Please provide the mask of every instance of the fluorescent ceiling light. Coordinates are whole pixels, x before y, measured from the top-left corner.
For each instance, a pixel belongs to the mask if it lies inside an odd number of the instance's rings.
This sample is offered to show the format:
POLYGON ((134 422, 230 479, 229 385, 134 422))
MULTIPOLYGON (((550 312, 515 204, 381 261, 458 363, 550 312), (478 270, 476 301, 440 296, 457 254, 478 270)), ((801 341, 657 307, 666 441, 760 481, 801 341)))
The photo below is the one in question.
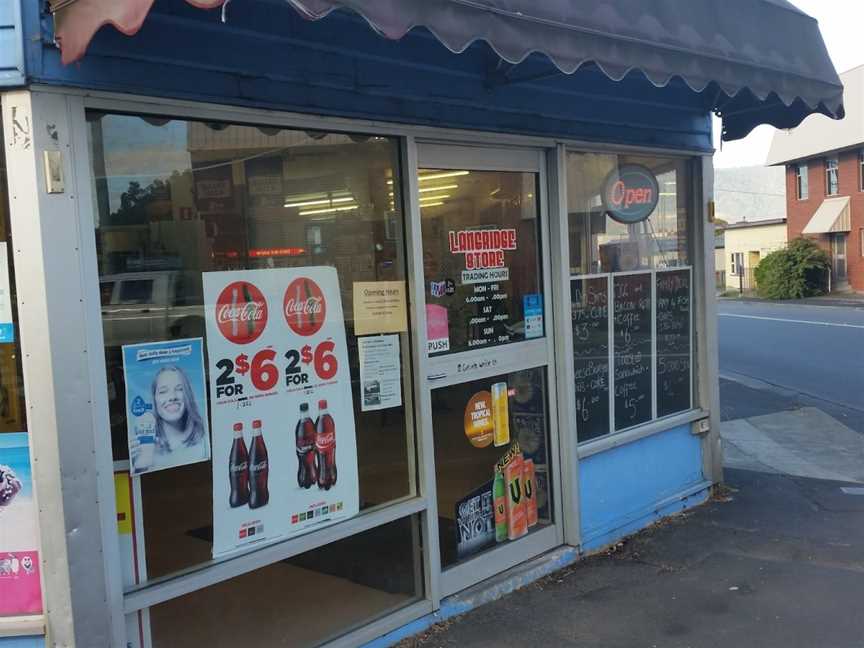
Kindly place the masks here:
POLYGON ((298 202, 287 203, 283 204, 285 208, 292 208, 321 205, 326 205, 338 203, 353 202, 353 196, 346 196, 348 197, 329 198, 314 200, 310 200, 298 202))
POLYGON ((348 206, 336 207, 329 208, 319 209, 300 211, 299 214, 300 216, 337 212, 350 211, 358 209, 360 207, 357 205, 352 205, 348 206))
MULTIPOLYGON (((448 184, 446 185, 441 185, 432 187, 428 187, 418 188, 420 193, 437 191, 446 190, 457 189, 459 185, 457 184, 448 184)), ((392 198, 394 197, 394 192, 389 190, 388 196, 392 198)))
POLYGON ((426 175, 419 175, 417 179, 421 182, 430 180, 447 178, 452 177, 468 175, 470 172, 466 170, 461 170, 459 171, 454 171, 430 174, 426 175))
POLYGON ((438 195, 422 197, 418 198, 421 203, 425 201, 443 200, 450 197, 450 194, 441 194, 443 195, 438 195))
MULTIPOLYGON (((430 180, 447 178, 467 175, 471 172, 467 170, 460 170, 458 171, 453 171, 421 175, 418 176, 418 181, 422 182, 430 180)), ((385 182, 389 185, 393 185, 393 180, 388 180, 385 182)))
POLYGON ((422 208, 438 206, 442 205, 444 204, 443 200, 438 202, 425 203, 421 203, 420 207, 422 208))

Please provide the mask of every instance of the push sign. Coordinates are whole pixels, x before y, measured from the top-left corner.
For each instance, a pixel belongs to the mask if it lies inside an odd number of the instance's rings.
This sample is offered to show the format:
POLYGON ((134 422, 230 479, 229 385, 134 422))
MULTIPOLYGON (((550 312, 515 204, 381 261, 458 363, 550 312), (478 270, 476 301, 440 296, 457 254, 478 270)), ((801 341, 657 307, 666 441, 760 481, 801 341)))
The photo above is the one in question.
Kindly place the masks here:
POLYGON ((603 194, 604 206, 611 218, 623 224, 631 224, 643 221, 655 210, 659 197, 659 186, 656 178, 649 168, 639 165, 623 165, 609 173, 605 181, 603 194))

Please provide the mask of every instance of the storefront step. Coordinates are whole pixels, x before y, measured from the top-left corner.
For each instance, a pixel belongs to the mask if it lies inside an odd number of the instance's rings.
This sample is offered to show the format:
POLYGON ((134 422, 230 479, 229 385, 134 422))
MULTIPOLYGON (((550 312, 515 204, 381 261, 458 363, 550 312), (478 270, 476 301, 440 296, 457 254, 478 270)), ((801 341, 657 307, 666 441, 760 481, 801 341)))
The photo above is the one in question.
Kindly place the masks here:
POLYGON ((474 609, 503 597, 547 575, 570 565, 579 559, 579 551, 573 546, 562 546, 495 576, 459 593, 442 600, 441 607, 437 612, 427 615, 373 641, 364 644, 363 648, 384 648, 424 631, 435 624, 466 613, 474 609))

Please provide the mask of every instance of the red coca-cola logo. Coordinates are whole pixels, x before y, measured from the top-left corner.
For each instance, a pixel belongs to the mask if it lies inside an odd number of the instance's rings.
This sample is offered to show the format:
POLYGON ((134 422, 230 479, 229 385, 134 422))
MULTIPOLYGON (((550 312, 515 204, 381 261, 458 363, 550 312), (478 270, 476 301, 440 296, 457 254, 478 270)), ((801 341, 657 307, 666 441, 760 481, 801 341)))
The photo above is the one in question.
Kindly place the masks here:
POLYGON ((325 432, 317 435, 315 445, 318 450, 328 450, 335 445, 335 432, 325 432))
POLYGON ((267 323, 268 313, 267 303, 262 292, 254 285, 245 281, 236 281, 225 287, 220 294, 217 300, 215 312, 217 324, 220 331, 226 339, 236 344, 247 344, 254 341, 262 334, 267 323))
POLYGON ((285 293, 283 303, 283 313, 290 328, 300 336, 309 336, 318 332, 323 325, 326 315, 326 302, 322 291, 316 282, 306 277, 301 277, 291 282, 285 293))

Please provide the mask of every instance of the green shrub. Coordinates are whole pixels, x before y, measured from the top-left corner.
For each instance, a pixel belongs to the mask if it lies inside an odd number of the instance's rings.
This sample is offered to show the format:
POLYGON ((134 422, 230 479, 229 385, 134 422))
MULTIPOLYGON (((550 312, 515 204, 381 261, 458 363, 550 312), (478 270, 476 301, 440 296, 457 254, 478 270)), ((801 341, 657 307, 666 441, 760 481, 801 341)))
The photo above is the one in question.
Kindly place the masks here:
POLYGON ((804 238, 799 238, 790 242, 787 248, 773 252, 764 257, 755 270, 758 296, 769 299, 795 299, 827 293, 828 275, 831 263, 828 254, 812 241, 804 238))

